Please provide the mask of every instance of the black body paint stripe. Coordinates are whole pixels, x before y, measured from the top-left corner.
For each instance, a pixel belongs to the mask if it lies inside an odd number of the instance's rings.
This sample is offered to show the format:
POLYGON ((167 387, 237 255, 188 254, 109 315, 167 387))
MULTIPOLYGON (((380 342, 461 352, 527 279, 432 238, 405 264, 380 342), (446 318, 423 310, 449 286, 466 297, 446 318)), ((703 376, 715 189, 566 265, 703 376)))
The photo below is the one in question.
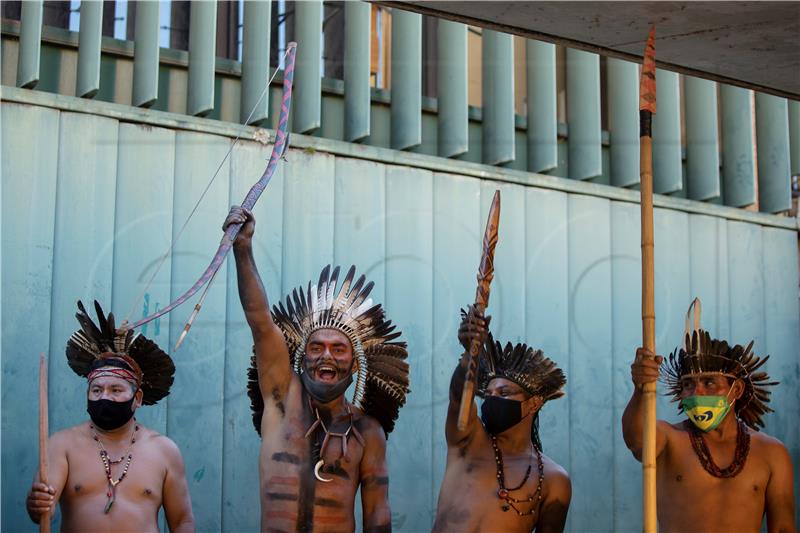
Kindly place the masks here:
POLYGON ((300 464, 300 459, 297 455, 291 454, 287 452, 277 452, 272 455, 271 460, 279 462, 285 462, 293 464, 300 464))

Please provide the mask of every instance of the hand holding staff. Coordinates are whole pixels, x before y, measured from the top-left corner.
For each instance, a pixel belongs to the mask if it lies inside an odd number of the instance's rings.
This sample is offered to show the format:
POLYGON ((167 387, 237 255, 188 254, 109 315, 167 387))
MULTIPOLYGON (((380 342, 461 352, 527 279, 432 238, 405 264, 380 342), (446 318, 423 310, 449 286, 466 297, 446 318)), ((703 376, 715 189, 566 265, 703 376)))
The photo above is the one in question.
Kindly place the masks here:
MULTIPOLYGON (((47 445, 49 434, 48 411, 48 383, 47 364, 44 352, 40 353, 39 392, 39 481, 46 486, 48 483, 48 462, 47 445)), ((39 531, 45 533, 50 533, 50 513, 46 512, 41 515, 39 523, 39 531)))
MULTIPOLYGON (((494 267, 493 263, 494 253, 498 238, 498 233, 500 209, 500 190, 495 192, 489 212, 483 243, 483 249, 477 278, 478 282, 474 307, 479 313, 483 313, 488 305, 490 285, 494 275, 494 267)), ((469 353, 469 361, 462 393, 457 426, 459 431, 465 431, 467 424, 473 401, 476 375, 477 371, 478 357, 481 348, 479 340, 474 339, 470 342, 469 353)))
MULTIPOLYGON (((654 282, 654 249, 653 226, 652 137, 651 128, 652 116, 656 111, 655 54, 655 27, 651 27, 646 46, 640 82, 640 148, 641 218, 642 282, 642 311, 643 347, 652 353, 656 353, 655 338, 654 282)), ((643 402, 644 416, 642 464, 643 472, 643 530, 647 533, 655 533, 657 528, 656 521, 656 382, 644 384, 643 393, 643 402)))

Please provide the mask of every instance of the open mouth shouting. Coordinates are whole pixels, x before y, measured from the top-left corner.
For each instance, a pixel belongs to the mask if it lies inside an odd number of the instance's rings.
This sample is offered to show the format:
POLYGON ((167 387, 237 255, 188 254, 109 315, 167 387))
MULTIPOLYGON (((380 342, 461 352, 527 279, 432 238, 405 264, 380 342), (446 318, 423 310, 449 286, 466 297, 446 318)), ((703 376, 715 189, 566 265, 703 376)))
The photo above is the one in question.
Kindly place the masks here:
POLYGON ((312 372, 313 378, 317 381, 327 383, 335 383, 340 380, 338 368, 332 363, 325 362, 315 366, 312 372))

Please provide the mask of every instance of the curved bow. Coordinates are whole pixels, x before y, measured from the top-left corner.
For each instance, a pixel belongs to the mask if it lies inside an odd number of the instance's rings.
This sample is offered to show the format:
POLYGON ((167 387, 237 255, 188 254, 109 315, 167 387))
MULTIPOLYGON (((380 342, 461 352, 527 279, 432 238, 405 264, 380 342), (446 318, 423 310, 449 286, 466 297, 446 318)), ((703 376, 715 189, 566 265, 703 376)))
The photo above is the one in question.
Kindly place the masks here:
MULTIPOLYGON (((267 167, 258 182, 252 186, 241 205, 245 209, 251 210, 270 181, 277 167, 279 161, 287 149, 288 127, 288 118, 292 94, 292 87, 295 63, 296 42, 288 43, 283 82, 283 93, 280 112, 275 141, 267 167)), ((209 265, 197 281, 183 294, 164 308, 129 325, 128 329, 134 329, 168 313, 185 302, 211 281, 224 261, 242 225, 242 223, 229 225, 222 238, 217 251, 209 265)), ((199 309, 199 303, 184 331, 184 336, 199 309)))

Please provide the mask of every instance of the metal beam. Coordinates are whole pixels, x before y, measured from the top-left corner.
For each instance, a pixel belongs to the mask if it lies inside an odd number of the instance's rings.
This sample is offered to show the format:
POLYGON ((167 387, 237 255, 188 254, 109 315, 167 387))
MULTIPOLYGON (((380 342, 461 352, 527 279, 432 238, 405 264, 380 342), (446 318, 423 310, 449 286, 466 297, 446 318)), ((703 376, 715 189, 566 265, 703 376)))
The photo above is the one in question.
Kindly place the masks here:
POLYGON ((157 100, 158 94, 159 62, 159 2, 139 2, 136 7, 133 88, 132 105, 142 107, 149 107, 157 100))
POLYGON ((554 169, 557 165, 557 122, 555 45, 533 40, 526 40, 527 113, 527 144, 528 170, 534 172, 542 172, 554 169))
POLYGON ((753 91, 725 84, 720 86, 720 94, 722 118, 722 172, 724 204, 730 206, 741 207, 755 203, 755 176, 753 113, 752 105, 753 91))
POLYGON ((269 59, 270 55, 271 9, 271 0, 255 2, 244 2, 244 19, 242 53, 242 77, 240 113, 240 122, 244 124, 261 124, 269 117, 269 98, 267 84, 270 77, 269 59))
POLYGON ((216 45, 216 29, 217 1, 192 2, 190 15, 189 52, 189 73, 187 115, 203 116, 214 109, 214 85, 216 45))
POLYGON ((437 49, 438 121, 438 155, 442 157, 452 157, 464 154, 468 151, 468 75, 467 28, 464 24, 438 19, 437 49))
POLYGON ((484 30, 482 34, 482 92, 483 144, 482 151, 484 163, 494 165, 512 162, 515 158, 514 123, 513 39, 511 35, 499 33, 491 30, 484 30))
POLYGON ((80 97, 91 98, 98 92, 100 83, 100 69, 103 2, 82 0, 80 4, 80 21, 78 61, 76 84, 76 96, 80 97))
POLYGON ((654 193, 665 194, 682 190, 682 155, 681 151, 680 108, 679 75, 662 69, 656 69, 656 78, 658 107, 653 119, 653 185, 654 193))
POLYGON ((392 13, 391 46, 391 147, 400 150, 408 149, 421 144, 421 15, 395 9, 392 13))
POLYGON ((23 88, 34 88, 38 82, 40 74, 41 39, 43 6, 41 0, 22 2, 21 13, 19 47, 16 86, 23 88))
POLYGON ((694 200, 709 200, 720 196, 719 153, 716 86, 715 82, 693 77, 685 77, 685 112, 687 155, 687 197, 694 200))
POLYGON ((370 118, 371 96, 370 88, 371 30, 371 5, 367 3, 358 1, 347 1, 345 5, 345 17, 344 84, 345 116, 345 140, 352 142, 362 140, 370 135, 370 118))
POLYGON ((638 105, 639 77, 638 64, 613 58, 608 58, 607 63, 607 89, 609 124, 610 160, 611 184, 625 188, 640 182, 639 144, 639 114, 638 105))
POLYGON ((796 175, 800 174, 800 101, 793 100, 788 102, 790 137, 791 169, 791 174, 796 175))
POLYGON ((588 179, 602 175, 599 59, 599 55, 570 48, 567 52, 567 102, 568 124, 568 174, 570 179, 588 179))
POLYGON ((292 108, 292 131, 300 133, 310 132, 320 127, 321 123, 321 74, 320 69, 321 49, 322 15, 323 6, 320 0, 295 1, 295 34, 298 43, 294 91, 294 100, 292 108))
POLYGON ((786 99, 761 93, 756 93, 756 121, 758 154, 757 158, 758 174, 759 210, 763 212, 772 213, 788 210, 791 206, 789 138, 788 108, 786 99))

